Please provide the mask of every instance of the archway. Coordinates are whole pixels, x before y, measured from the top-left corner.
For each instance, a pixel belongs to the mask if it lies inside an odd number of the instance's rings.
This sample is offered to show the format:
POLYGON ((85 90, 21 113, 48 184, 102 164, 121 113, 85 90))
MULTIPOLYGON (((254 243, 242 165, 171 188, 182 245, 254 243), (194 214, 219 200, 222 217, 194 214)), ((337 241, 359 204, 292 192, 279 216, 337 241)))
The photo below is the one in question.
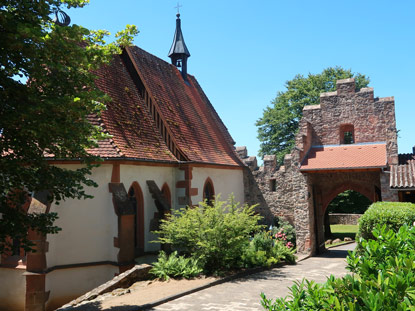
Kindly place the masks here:
POLYGON ((214 197, 215 194, 214 189, 213 183, 211 179, 211 178, 208 177, 205 182, 203 189, 203 200, 207 202, 208 205, 213 205, 214 197))
POLYGON ((326 251, 325 244, 324 218, 328 206, 339 194, 348 190, 352 190, 357 192, 374 202, 378 200, 379 196, 376 189, 380 187, 380 182, 379 171, 340 171, 336 172, 321 172, 308 174, 308 183, 311 195, 310 205, 312 206, 313 220, 313 229, 312 238, 314 246, 312 250, 318 253, 326 251))
POLYGON ((347 190, 343 192, 338 194, 329 204, 324 214, 324 235, 326 240, 336 238, 341 236, 332 235, 331 226, 336 224, 343 225, 354 225, 357 218, 352 216, 354 215, 363 214, 367 209, 373 201, 368 198, 364 195, 357 191, 351 190, 347 190), (344 214, 349 215, 348 217, 344 216, 331 217, 338 219, 335 223, 330 222, 330 218, 330 214, 344 214))
POLYGON ((133 202, 135 214, 134 225, 134 239, 135 257, 144 253, 144 205, 143 193, 140 186, 137 182, 133 182, 128 192, 129 199, 133 202))

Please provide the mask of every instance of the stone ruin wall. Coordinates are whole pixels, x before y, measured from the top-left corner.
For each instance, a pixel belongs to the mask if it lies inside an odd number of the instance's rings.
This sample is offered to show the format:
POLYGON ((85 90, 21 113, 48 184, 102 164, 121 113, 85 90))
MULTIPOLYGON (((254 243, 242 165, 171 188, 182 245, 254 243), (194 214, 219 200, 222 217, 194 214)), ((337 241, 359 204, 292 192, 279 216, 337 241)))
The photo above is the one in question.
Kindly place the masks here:
POLYGON ((375 98, 373 88, 363 88, 356 92, 354 79, 337 80, 337 91, 320 94, 320 105, 304 106, 303 115, 295 141, 295 146, 290 154, 285 155, 283 166, 277 165, 275 156, 264 156, 264 166, 258 168, 256 157, 248 157, 246 147, 238 147, 237 152, 249 169, 245 171, 245 190, 247 202, 251 204, 260 202, 258 210, 270 222, 273 216, 281 216, 294 225, 297 232, 297 248, 299 252, 310 253, 316 251, 315 238, 315 220, 313 184, 319 184, 323 187, 329 187, 334 177, 337 182, 347 183, 353 180, 361 181, 365 179, 372 181, 381 188, 383 201, 398 201, 397 192, 389 189, 389 170, 379 173, 362 174, 358 177, 354 173, 338 174, 322 177, 302 174, 299 169, 302 160, 312 145, 335 145, 340 144, 340 129, 342 125, 352 124, 354 128, 354 143, 386 141, 389 165, 398 163, 397 139, 394 102, 394 97, 375 98), (272 189, 272 180, 275 180, 275 189, 272 189))
POLYGON ((311 244, 312 238, 310 234, 314 230, 310 230, 310 223, 314 223, 314 219, 310 215, 308 208, 310 199, 308 196, 308 189, 306 179, 300 172, 297 167, 291 165, 291 156, 286 156, 285 162, 285 166, 278 166, 274 155, 264 157, 264 165, 259 168, 257 165, 256 157, 248 157, 246 147, 238 147, 237 152, 249 169, 245 171, 246 180, 250 180, 250 183, 244 183, 246 197, 248 204, 260 203, 258 212, 265 216, 268 225, 271 224, 274 216, 278 216, 283 218, 290 222, 295 227, 297 234, 297 251, 302 252, 311 253, 311 244), (275 180, 275 191, 272 191, 272 180, 275 180))

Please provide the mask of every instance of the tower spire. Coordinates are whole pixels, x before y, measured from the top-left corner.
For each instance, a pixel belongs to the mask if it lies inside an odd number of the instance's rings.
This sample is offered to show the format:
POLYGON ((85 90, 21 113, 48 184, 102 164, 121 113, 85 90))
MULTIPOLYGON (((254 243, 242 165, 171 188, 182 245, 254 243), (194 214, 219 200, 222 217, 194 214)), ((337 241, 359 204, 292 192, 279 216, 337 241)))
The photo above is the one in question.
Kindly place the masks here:
POLYGON ((185 81, 187 81, 187 58, 191 56, 186 46, 181 29, 180 13, 179 12, 175 15, 177 16, 176 23, 176 28, 173 40, 173 42, 168 55, 171 59, 172 64, 178 68, 182 68, 181 69, 182 76, 185 81))

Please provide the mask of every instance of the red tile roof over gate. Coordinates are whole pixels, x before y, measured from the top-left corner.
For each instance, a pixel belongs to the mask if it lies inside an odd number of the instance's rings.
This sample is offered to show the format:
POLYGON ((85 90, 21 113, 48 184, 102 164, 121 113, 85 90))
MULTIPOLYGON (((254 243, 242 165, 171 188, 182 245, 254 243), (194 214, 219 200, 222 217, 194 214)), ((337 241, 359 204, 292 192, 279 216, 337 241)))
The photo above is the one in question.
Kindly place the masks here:
POLYGON ((160 113, 160 117, 169 131, 177 147, 188 161, 203 163, 238 166, 243 165, 236 154, 233 146, 234 142, 223 123, 196 80, 193 76, 189 75, 187 84, 183 79, 179 70, 174 66, 137 47, 129 47, 122 56, 115 56, 113 62, 98 72, 97 86, 111 97, 112 101, 107 104, 107 110, 103 112, 100 120, 104 129, 113 136, 111 141, 106 141, 98 148, 90 151, 101 156, 110 158, 115 157, 119 158, 175 162, 179 160, 169 148, 161 134, 144 100, 140 87, 141 82, 160 113))
POLYGON ((386 143, 372 143, 370 144, 359 144, 312 147, 306 157, 303 161, 300 168, 301 171, 326 170, 333 170, 356 169, 379 168, 386 167, 387 164, 386 143))

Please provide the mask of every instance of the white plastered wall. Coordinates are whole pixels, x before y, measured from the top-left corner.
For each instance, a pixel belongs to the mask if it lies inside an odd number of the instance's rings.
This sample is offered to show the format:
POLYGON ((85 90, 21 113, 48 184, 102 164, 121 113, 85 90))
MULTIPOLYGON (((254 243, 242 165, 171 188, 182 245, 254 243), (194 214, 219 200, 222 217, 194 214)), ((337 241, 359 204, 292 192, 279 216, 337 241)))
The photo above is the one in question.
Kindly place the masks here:
POLYGON ((26 277, 22 274, 27 271, 20 269, 16 269, 0 268, 0 310, 15 311, 19 311, 24 310, 25 306, 26 279, 26 277))
POLYGON ((115 274, 119 272, 118 267, 110 265, 100 265, 98 266, 83 267, 77 268, 61 269, 53 271, 47 274, 46 279, 46 291, 50 291, 50 295, 46 305, 46 310, 53 310, 93 289, 98 285, 102 284, 113 278, 115 274))
POLYGON ((210 168, 206 168, 194 167, 192 173, 193 177, 192 182, 192 188, 198 188, 198 195, 192 197, 192 203, 196 204, 203 201, 203 188, 208 177, 212 180, 214 189, 216 195, 221 194, 221 200, 225 200, 233 193, 236 202, 244 203, 244 196, 243 173, 243 169, 228 169, 210 168))
MULTIPOLYGON (((49 250, 46 254, 48 267, 53 267, 57 265, 62 265, 108 261, 117 261, 117 257, 118 249, 113 246, 113 240, 118 234, 118 224, 112 201, 112 195, 109 191, 108 184, 111 180, 112 166, 104 164, 97 168, 94 168, 91 178, 98 184, 98 188, 90 187, 86 188, 86 193, 94 196, 94 198, 84 200, 70 199, 63 201, 58 205, 52 204, 50 211, 58 213, 59 219, 54 223, 63 229, 57 234, 50 234, 46 237, 49 244, 49 250)), ((66 168, 73 169, 80 167, 75 165, 67 165, 66 168)))
POLYGON ((161 190, 164 183, 167 183, 170 189, 172 200, 172 208, 175 208, 176 188, 176 174, 178 173, 178 169, 174 167, 162 166, 151 166, 129 165, 122 165, 120 169, 120 179, 128 192, 133 182, 138 182, 143 193, 144 205, 144 232, 145 252, 159 251, 161 245, 154 243, 149 243, 157 238, 154 234, 150 232, 150 222, 154 217, 154 213, 158 211, 151 194, 149 191, 146 181, 149 180, 153 180, 161 190))

